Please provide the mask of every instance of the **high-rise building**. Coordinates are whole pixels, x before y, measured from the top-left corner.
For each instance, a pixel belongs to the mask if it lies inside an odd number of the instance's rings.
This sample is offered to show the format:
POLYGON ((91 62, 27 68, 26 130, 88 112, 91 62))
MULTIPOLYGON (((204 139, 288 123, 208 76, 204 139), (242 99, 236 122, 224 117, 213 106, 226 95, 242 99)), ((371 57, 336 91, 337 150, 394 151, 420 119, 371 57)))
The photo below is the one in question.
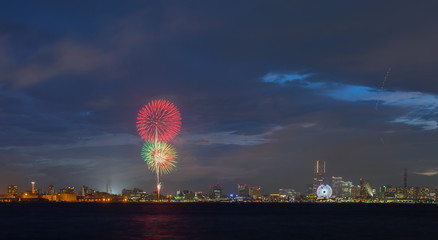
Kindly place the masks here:
POLYGON ((343 181, 343 178, 341 177, 337 177, 333 176, 332 178, 332 182, 333 196, 337 197, 338 198, 347 198, 351 197, 351 194, 352 182, 348 181, 343 181))
POLYGON ((238 196, 241 197, 246 198, 250 197, 249 188, 246 184, 238 184, 238 196))
POLYGON ((213 199, 220 199, 222 196, 222 186, 217 184, 217 185, 210 186, 210 198, 213 199))
POLYGON ((338 197, 339 197, 342 186, 343 180, 343 178, 338 176, 332 176, 332 186, 331 184, 333 191, 333 196, 338 197))
POLYGON ((13 196, 17 195, 18 191, 18 187, 15 185, 11 185, 9 186, 8 187, 8 195, 13 195, 13 196))
POLYGON ((262 189, 259 185, 259 187, 249 187, 249 196, 254 200, 261 200, 262 198, 262 189))
POLYGON ((47 194, 50 195, 54 195, 55 193, 54 186, 53 185, 49 185, 48 188, 47 194))
POLYGON ((318 186, 325 183, 325 179, 326 165, 325 161, 317 160, 316 159, 313 163, 313 187, 312 192, 316 194, 316 189, 317 191, 318 186))
POLYGON ((363 200, 368 200, 372 198, 374 194, 370 184, 364 179, 362 178, 360 178, 360 198, 363 200))
POLYGON ((353 185, 351 181, 343 181, 341 184, 341 189, 339 193, 339 197, 342 198, 350 198, 351 196, 351 190, 353 185))

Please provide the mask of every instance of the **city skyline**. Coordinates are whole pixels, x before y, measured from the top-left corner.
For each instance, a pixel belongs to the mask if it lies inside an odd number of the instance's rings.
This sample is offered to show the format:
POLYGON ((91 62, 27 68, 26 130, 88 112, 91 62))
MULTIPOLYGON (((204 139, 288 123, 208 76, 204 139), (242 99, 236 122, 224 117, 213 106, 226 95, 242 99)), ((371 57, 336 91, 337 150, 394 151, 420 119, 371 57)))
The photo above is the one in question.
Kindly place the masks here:
POLYGON ((225 202, 287 202, 291 203, 312 202, 327 202, 348 203, 355 202, 378 203, 438 203, 438 186, 433 187, 425 186, 414 186, 408 185, 408 170, 404 167, 403 176, 403 186, 392 186, 387 184, 373 185, 366 179, 359 177, 359 184, 355 184, 351 181, 340 176, 326 177, 326 161, 316 160, 313 163, 313 176, 312 183, 306 185, 306 191, 302 193, 289 186, 286 188, 282 187, 274 192, 263 191, 263 186, 254 186, 244 183, 237 184, 237 191, 226 189, 219 183, 209 186, 208 191, 187 188, 183 190, 179 189, 174 193, 164 191, 159 187, 150 192, 138 187, 130 188, 123 188, 121 192, 113 192, 111 185, 106 184, 106 191, 99 191, 83 184, 79 191, 75 191, 75 187, 70 186, 61 188, 57 191, 53 185, 49 185, 46 192, 40 188, 35 188, 36 181, 32 180, 31 185, 31 190, 20 191, 16 185, 8 185, 7 194, 0 194, 0 202, 27 202, 31 201, 44 202, 99 202, 103 203, 116 202, 212 202, 220 201, 225 202))
POLYGON ((281 188, 293 188, 302 193, 313 180, 312 168, 314 160, 327 161, 326 176, 340 176, 355 183, 362 177, 373 185, 384 184, 403 187, 404 168, 409 169, 409 184, 413 186, 427 185, 433 187, 438 184, 437 140, 438 128, 437 36, 438 16, 434 11, 438 4, 432 1, 416 4, 409 1, 387 2, 376 1, 356 2, 347 1, 310 3, 293 1, 209 2, 135 2, 107 1, 106 5, 95 2, 63 2, 40 1, 21 4, 5 3, 0 10, 0 161, 0 189, 6 189, 10 185, 27 186, 33 180, 42 185, 73 186, 89 185, 96 189, 105 189, 108 183, 115 193, 127 188, 154 189, 157 177, 150 172, 140 155, 143 141, 136 131, 137 112, 152 99, 164 99, 173 103, 181 112, 181 131, 170 143, 178 153, 178 169, 163 179, 163 191, 175 192, 179 189, 207 189, 212 184, 219 183, 227 190, 243 183, 253 186, 262 186, 265 192, 274 192, 281 188))
MULTIPOLYGON (((325 161, 315 160, 313 163, 313 182, 305 184, 306 188, 302 186, 284 184, 279 186, 273 191, 284 189, 305 189, 303 192, 297 191, 299 194, 308 195, 316 194, 318 186, 325 184, 335 188, 336 182, 343 182, 347 183, 351 186, 360 186, 363 179, 361 176, 356 181, 351 179, 345 179, 344 177, 335 175, 327 177, 325 173, 326 163, 325 161)), ((74 185, 68 186, 57 186, 56 188, 51 184, 47 186, 38 187, 35 180, 31 180, 31 189, 22 188, 18 188, 24 192, 32 192, 33 195, 37 191, 41 193, 50 192, 54 192, 58 189, 61 193, 63 189, 71 188, 73 189, 81 189, 85 187, 93 186, 89 189, 94 189, 99 192, 105 193, 118 194, 122 193, 126 189, 135 189, 139 188, 144 189, 148 189, 147 187, 136 186, 132 187, 124 187, 119 191, 113 191, 111 185, 106 184, 106 189, 101 190, 101 189, 88 184, 75 186, 74 185), (45 187, 47 187, 48 191, 44 191, 45 187)), ((403 179, 401 184, 396 184, 394 185, 382 183, 372 183, 371 187, 375 190, 383 186, 402 187, 417 187, 413 185, 409 185, 407 180, 408 176, 407 168, 404 168, 403 175, 403 179)), ((262 188, 262 186, 249 187, 247 184, 237 183, 237 190, 226 189, 229 194, 239 194, 241 185, 245 188, 250 187, 247 189, 262 188)), ((177 192, 183 190, 189 190, 197 192, 208 192, 207 188, 210 188, 216 185, 211 185, 208 187, 206 186, 202 189, 193 189, 189 187, 183 188, 178 188, 177 192)), ((428 186, 424 184, 418 185, 419 186, 425 186, 431 189, 438 187, 438 185, 428 186)), ((17 185, 8 185, 8 194, 11 186, 15 186, 15 191, 17 191, 17 185)), ((153 192, 158 189, 149 189, 151 191, 144 191, 147 192, 153 192)), ((220 185, 222 190, 222 185, 219 183, 214 183, 220 185)), ((169 194, 168 190, 163 193, 169 194)), ((369 182, 368 178, 366 181, 369 182)))

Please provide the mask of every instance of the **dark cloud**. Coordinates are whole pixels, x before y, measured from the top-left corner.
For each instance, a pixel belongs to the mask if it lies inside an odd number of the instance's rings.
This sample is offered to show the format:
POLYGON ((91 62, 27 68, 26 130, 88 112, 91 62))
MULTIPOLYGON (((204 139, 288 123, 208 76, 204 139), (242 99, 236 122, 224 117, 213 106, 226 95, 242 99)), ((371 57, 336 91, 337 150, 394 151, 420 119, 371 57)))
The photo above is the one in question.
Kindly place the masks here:
POLYGON ((418 174, 409 177, 413 184, 435 186, 438 163, 434 160, 437 123, 436 115, 438 87, 435 80, 437 76, 437 4, 433 1, 414 3, 409 1, 325 2, 272 1, 214 2, 191 1, 155 2, 134 1, 129 3, 113 2, 107 4, 81 3, 69 4, 44 2, 22 6, 7 4, 0 9, 0 153, 2 164, 0 188, 14 182, 24 189, 33 177, 42 187, 50 184, 79 186, 83 184, 102 190, 108 182, 118 192, 124 187, 141 187, 148 191, 153 189, 154 177, 146 168, 139 155, 141 143, 135 129, 136 115, 142 105, 155 98, 165 98, 174 102, 181 110, 183 121, 181 133, 174 143, 179 153, 178 171, 163 178, 165 190, 170 192, 182 188, 206 191, 210 184, 222 183, 228 193, 234 191, 237 183, 260 185, 269 192, 282 187, 290 187, 303 191, 306 184, 311 182, 312 160, 326 160, 329 174, 342 176, 355 182, 363 176, 375 185, 384 184, 401 185, 403 167, 418 174), (390 73, 382 90, 382 82, 389 67, 390 73))

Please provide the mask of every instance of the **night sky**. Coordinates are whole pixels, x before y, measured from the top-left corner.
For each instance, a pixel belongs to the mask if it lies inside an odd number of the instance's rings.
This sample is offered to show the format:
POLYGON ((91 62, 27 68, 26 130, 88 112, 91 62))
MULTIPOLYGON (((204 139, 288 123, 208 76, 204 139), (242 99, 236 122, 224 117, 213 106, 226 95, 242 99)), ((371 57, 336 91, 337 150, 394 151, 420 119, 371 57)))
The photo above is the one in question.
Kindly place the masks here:
POLYGON ((226 1, 103 1, 91 3, 87 1, 14 1, 14 6, 2 2, 0 11, 0 192, 6 192, 8 184, 18 185, 20 192, 29 189, 32 178, 44 192, 51 183, 57 189, 69 186, 79 188, 84 185, 103 192, 108 183, 117 194, 124 188, 139 187, 150 193, 155 188, 155 175, 148 170, 140 155, 143 140, 137 134, 136 123, 137 111, 150 100, 161 98, 174 102, 181 112, 182 126, 180 134, 173 142, 179 154, 177 171, 162 177, 163 191, 169 193, 185 189, 207 192, 209 186, 218 183, 223 185, 225 193, 236 192, 238 183, 262 187, 264 193, 275 192, 280 188, 294 188, 303 193, 306 184, 312 182, 312 161, 319 159, 327 162, 327 177, 340 176, 358 185, 360 177, 367 178, 372 185, 402 186, 404 167, 408 168, 410 185, 438 186, 438 18, 436 1, 226 1))

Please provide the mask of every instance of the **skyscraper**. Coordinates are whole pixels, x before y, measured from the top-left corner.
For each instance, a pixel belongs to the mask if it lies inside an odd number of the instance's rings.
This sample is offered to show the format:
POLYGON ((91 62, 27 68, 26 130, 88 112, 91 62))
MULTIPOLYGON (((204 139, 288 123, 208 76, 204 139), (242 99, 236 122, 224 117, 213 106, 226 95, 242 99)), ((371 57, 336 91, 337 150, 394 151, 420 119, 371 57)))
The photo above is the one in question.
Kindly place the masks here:
POLYGON ((326 165, 325 161, 317 160, 316 159, 313 163, 313 193, 317 194, 316 193, 316 191, 319 185, 323 184, 325 180, 326 165))

